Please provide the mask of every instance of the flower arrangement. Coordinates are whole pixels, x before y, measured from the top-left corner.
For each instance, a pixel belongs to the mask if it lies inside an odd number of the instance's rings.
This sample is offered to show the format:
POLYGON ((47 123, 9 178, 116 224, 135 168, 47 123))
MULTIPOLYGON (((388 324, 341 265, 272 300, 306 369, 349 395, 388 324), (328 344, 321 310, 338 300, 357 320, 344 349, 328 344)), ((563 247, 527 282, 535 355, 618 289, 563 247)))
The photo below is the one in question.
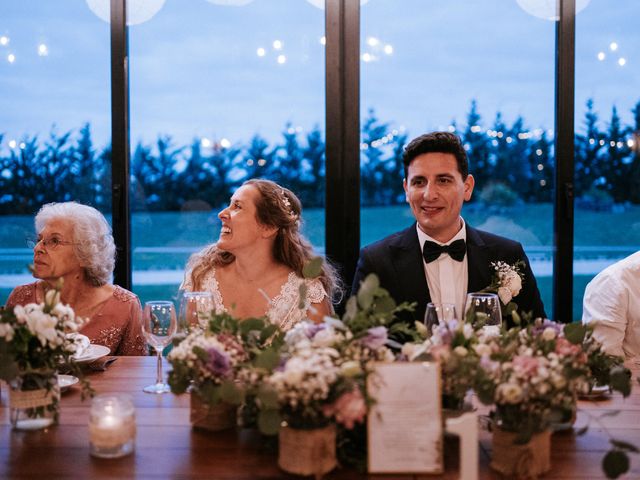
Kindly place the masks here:
POLYGON ((364 387, 369 365, 374 361, 393 361, 394 357, 385 344, 387 339, 386 328, 382 326, 373 327, 357 337, 342 321, 326 318, 323 324, 314 324, 307 321, 299 323, 287 333, 280 366, 266 379, 266 383, 277 394, 279 413, 289 426, 300 429, 319 428, 333 421, 351 430, 356 423, 363 423, 367 410, 364 387))
POLYGON ((86 320, 76 316, 72 308, 60 302, 60 290, 62 286, 61 280, 55 288, 48 290, 42 303, 17 306, 12 310, 0 309, 0 377, 17 390, 25 392, 42 390, 46 391, 46 400, 51 402, 35 407, 29 407, 25 410, 27 417, 41 417, 48 411, 57 422, 58 401, 57 370, 62 369, 73 370, 82 380, 84 397, 85 393, 91 394, 90 386, 82 377, 80 370, 73 361, 73 355, 78 347, 76 334, 86 320))
POLYGON ((282 343, 282 335, 277 327, 264 318, 252 318, 240 321, 226 313, 218 314, 211 312, 204 328, 195 328, 171 350, 167 358, 172 366, 168 379, 172 392, 178 394, 185 393, 189 388, 207 405, 214 406, 222 402, 237 406, 241 405, 257 386, 261 377, 269 373, 273 367, 277 365, 277 353, 282 343))
POLYGON ((479 398, 483 403, 496 405, 493 414, 494 423, 504 431, 518 433, 518 440, 523 443, 529 440, 533 434, 548 429, 554 412, 571 410, 575 404, 576 395, 587 389, 589 372, 586 355, 579 344, 574 344, 564 337, 562 326, 547 320, 537 319, 533 324, 523 328, 513 328, 498 336, 481 337, 478 349, 481 353, 480 357, 476 390, 479 398))

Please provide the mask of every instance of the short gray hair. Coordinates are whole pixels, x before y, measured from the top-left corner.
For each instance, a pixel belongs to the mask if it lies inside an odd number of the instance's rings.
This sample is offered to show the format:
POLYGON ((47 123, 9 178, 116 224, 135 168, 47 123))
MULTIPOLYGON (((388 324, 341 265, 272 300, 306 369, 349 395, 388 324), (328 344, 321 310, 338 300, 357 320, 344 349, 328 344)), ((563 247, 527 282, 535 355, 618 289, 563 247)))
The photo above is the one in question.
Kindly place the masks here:
POLYGON ((35 224, 36 232, 40 232, 52 219, 63 219, 69 221, 73 227, 73 247, 76 257, 84 267, 87 278, 94 286, 101 286, 109 283, 115 264, 115 245, 110 226, 102 213, 92 207, 72 201, 60 203, 51 203, 43 205, 35 217, 35 224))

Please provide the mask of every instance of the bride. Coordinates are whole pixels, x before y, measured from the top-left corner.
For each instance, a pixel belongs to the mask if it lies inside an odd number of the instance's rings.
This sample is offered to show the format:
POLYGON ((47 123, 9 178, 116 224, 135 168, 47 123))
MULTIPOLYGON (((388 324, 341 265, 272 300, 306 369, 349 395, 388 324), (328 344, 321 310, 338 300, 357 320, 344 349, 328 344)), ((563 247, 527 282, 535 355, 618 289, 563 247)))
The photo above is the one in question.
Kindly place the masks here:
POLYGON ((286 330, 305 318, 318 322, 333 311, 331 300, 338 289, 338 280, 334 269, 324 260, 320 277, 312 279, 304 279, 302 273, 303 266, 314 257, 311 245, 300 233, 301 213, 301 203, 294 193, 269 180, 253 179, 245 182, 232 196, 229 206, 223 209, 218 215, 222 223, 219 240, 190 257, 182 288, 188 291, 211 291, 217 313, 228 312, 238 318, 260 317, 266 315, 271 322, 286 330), (300 303, 300 285, 306 283, 305 296, 300 303))

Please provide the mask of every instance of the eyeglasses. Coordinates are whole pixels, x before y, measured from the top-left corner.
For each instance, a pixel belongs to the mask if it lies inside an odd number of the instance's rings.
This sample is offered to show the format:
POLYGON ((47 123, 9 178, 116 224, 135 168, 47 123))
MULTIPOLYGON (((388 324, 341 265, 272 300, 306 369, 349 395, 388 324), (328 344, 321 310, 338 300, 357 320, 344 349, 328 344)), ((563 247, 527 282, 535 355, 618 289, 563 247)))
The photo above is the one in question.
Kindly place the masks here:
POLYGON ((50 250, 56 250, 59 246, 64 245, 77 245, 77 243, 72 242, 63 240, 57 237, 52 237, 47 239, 40 239, 28 238, 26 241, 27 246, 32 249, 41 243, 45 249, 50 250))

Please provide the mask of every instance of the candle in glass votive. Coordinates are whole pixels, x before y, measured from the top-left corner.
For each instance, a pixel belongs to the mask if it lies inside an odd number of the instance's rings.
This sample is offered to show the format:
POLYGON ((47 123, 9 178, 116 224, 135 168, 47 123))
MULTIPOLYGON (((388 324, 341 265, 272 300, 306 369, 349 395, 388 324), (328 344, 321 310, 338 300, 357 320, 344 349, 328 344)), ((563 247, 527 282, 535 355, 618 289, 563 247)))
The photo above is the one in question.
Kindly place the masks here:
POLYGON ((126 395, 97 395, 92 402, 89 424, 90 450, 91 455, 104 458, 117 458, 133 452, 136 432, 135 417, 135 411, 131 399, 126 395))

